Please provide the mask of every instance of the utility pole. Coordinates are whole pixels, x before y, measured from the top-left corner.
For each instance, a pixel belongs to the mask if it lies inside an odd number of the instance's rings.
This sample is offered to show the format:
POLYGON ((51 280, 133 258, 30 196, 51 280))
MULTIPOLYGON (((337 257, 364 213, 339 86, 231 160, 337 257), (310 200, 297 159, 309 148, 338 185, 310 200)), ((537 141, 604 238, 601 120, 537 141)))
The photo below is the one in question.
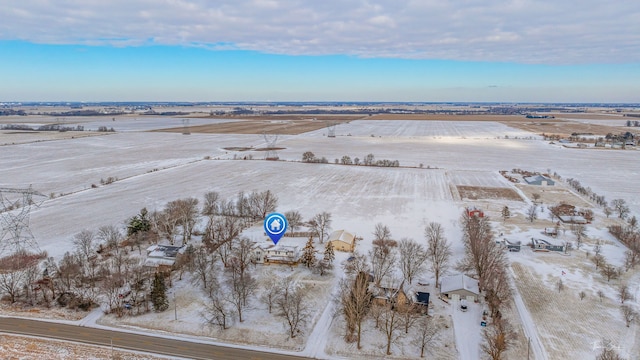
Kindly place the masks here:
POLYGON ((530 339, 531 338, 527 337, 527 360, 529 360, 530 350, 530 339))
POLYGON ((174 315, 176 322, 177 320, 177 304, 176 300, 175 289, 173 293, 174 307, 174 315))

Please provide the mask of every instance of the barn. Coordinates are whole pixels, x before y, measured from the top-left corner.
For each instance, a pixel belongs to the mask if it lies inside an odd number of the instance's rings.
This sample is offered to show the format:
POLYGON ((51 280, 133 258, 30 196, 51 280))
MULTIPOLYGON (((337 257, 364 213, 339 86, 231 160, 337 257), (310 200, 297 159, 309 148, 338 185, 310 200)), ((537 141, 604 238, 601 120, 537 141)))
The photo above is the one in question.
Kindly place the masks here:
POLYGON ((553 186, 554 184, 555 186, 555 182, 549 178, 541 175, 533 175, 535 176, 524 177, 525 182, 530 185, 553 186))

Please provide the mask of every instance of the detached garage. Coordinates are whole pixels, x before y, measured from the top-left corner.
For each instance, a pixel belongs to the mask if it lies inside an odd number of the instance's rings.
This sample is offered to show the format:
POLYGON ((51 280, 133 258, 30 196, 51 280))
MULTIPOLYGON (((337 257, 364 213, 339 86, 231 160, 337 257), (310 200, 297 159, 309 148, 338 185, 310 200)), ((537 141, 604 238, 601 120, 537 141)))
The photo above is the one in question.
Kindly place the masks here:
POLYGON ((441 280, 440 293, 455 301, 462 299, 469 301, 477 302, 479 297, 479 292, 478 281, 470 277, 462 274, 445 277, 441 280))

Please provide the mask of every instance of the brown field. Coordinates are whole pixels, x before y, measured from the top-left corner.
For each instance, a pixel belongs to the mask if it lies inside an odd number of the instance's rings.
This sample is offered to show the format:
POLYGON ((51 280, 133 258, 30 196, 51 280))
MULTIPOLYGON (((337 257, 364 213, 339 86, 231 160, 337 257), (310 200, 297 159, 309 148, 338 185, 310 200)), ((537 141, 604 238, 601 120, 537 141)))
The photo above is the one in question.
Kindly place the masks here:
MULTIPOLYGON (((295 135, 324 128, 330 125, 328 121, 309 119, 302 120, 289 118, 285 120, 268 117, 269 120, 240 120, 233 122, 213 124, 197 126, 190 126, 189 130, 193 133, 226 134, 260 134, 264 133, 290 135, 295 135)), ((164 129, 154 131, 169 132, 184 132, 183 127, 178 128, 164 129)), ((340 117, 340 119, 331 119, 331 123, 343 123, 354 119, 345 119, 345 117, 340 117)))
POLYGON ((426 120, 449 121, 509 121, 530 120, 521 115, 500 115, 496 114, 484 115, 478 115, 444 114, 375 114, 377 115, 368 116, 364 119, 371 120, 426 120))
POLYGON ((519 201, 523 200, 517 192, 509 188, 493 188, 489 187, 467 186, 456 186, 461 198, 470 200, 491 199, 503 199, 519 201))
MULTIPOLYGON (((621 128, 616 126, 610 126, 595 124, 581 123, 556 119, 523 119, 527 121, 499 121, 508 126, 531 132, 536 134, 559 135, 563 137, 568 137, 573 133, 586 134, 588 133, 599 136, 604 136, 609 133, 616 134, 622 132, 621 128)), ((624 129, 632 129, 628 131, 634 131, 633 127, 624 129)))

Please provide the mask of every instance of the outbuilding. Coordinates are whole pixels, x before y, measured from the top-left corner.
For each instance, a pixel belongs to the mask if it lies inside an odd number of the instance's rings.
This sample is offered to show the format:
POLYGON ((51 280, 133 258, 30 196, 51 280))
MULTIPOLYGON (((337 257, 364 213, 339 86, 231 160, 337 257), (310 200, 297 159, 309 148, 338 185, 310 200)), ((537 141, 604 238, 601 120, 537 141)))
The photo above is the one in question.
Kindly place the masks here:
POLYGON ((477 280, 463 274, 444 277, 441 281, 440 289, 440 293, 455 301, 462 299, 475 302, 478 301, 479 293, 479 286, 477 280))

